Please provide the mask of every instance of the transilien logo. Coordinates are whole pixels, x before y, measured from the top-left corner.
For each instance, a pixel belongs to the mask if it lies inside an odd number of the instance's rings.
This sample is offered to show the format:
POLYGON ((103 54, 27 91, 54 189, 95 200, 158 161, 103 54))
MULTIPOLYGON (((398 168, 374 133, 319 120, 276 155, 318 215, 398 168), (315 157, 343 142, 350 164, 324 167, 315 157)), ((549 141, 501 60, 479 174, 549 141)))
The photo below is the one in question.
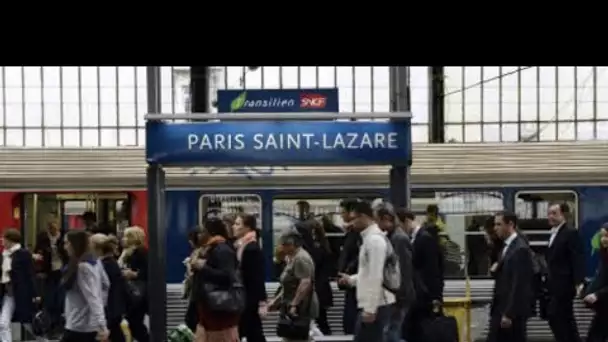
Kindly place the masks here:
POLYGON ((247 92, 245 91, 242 93, 233 100, 232 101, 230 106, 231 112, 235 112, 239 110, 245 106, 246 100, 247 92))

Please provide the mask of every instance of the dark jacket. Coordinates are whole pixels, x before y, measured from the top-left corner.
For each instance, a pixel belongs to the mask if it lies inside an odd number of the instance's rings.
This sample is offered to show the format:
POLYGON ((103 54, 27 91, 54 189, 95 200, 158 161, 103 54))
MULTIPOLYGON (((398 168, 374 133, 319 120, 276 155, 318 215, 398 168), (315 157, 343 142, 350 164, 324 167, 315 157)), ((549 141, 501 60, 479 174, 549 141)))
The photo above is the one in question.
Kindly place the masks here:
POLYGON ((597 272, 595 277, 591 283, 586 290, 586 294, 595 294, 598 298, 597 302, 592 305, 593 309, 604 312, 608 312, 608 252, 604 247, 600 251, 600 258, 597 272))
POLYGON ((444 282, 442 254, 438 239, 433 236, 424 228, 420 228, 414 239, 413 246, 413 264, 415 272, 414 275, 414 282, 416 293, 416 301, 420 304, 425 305, 434 300, 442 300, 444 282))
POLYGON ((344 231, 340 228, 332 223, 332 222, 326 215, 323 219, 323 228, 327 234, 338 234, 341 236, 327 236, 329 243, 331 251, 332 257, 331 264, 331 272, 330 277, 336 277, 338 272, 338 266, 339 258, 344 241, 344 231))
POLYGON ((145 247, 138 247, 125 261, 126 267, 138 273, 137 277, 132 280, 138 281, 147 282, 148 278, 148 253, 145 247))
POLYGON ((306 251, 310 253, 314 247, 314 242, 313 233, 311 229, 309 229, 309 225, 306 224, 305 221, 299 221, 294 226, 297 231, 300 235, 301 243, 302 241, 302 246, 306 251))
POLYGON ((388 237, 392 245, 394 251, 399 258, 399 262, 401 277, 400 290, 396 295, 398 303, 405 306, 409 306, 415 299, 415 292, 413 278, 414 271, 413 268, 413 254, 412 245, 409 238, 401 228, 396 228, 393 232, 389 233, 388 237))
POLYGON ((222 330, 239 324, 239 315, 230 313, 214 312, 204 306, 204 288, 208 285, 221 288, 228 288, 235 280, 235 274, 238 268, 238 264, 236 252, 232 244, 228 242, 221 242, 208 247, 205 255, 206 261, 203 268, 194 272, 193 277, 193 296, 199 305, 199 319, 203 326, 207 330, 222 330))
MULTIPOLYGON (((37 234, 36 239, 35 245, 33 253, 42 255, 43 260, 39 263, 36 263, 36 269, 37 273, 43 273, 48 274, 52 269, 52 251, 51 240, 47 231, 42 231, 37 234)), ((61 231, 56 243, 57 252, 64 265, 68 262, 68 256, 65 250, 64 246, 64 242, 65 234, 61 231)))
POLYGON ((142 289, 144 299, 139 304, 133 305, 127 303, 129 312, 137 311, 138 312, 147 312, 148 308, 148 302, 147 298, 148 290, 148 256, 146 248, 142 246, 138 248, 128 257, 124 261, 126 267, 138 273, 135 279, 128 280, 136 283, 141 284, 137 286, 142 289))
POLYGON ((208 249, 206 256, 206 262, 203 268, 195 272, 195 277, 199 278, 200 284, 207 283, 222 287, 230 286, 237 268, 236 252, 230 244, 226 243, 220 243, 208 249))
POLYGON ((534 301, 534 290, 533 277, 534 273, 532 256, 528 244, 518 235, 508 246, 504 255, 499 262, 495 275, 495 283, 491 308, 492 315, 503 316, 513 319, 527 318, 531 316, 532 312, 532 304, 534 301))
POLYGON ((577 230, 566 223, 560 228, 551 245, 547 250, 546 255, 548 274, 547 288, 551 296, 574 298, 576 286, 583 283, 585 273, 584 254, 582 242, 577 230))
POLYGON ((267 295, 265 285, 265 268, 264 257, 261 249, 257 242, 251 242, 246 245, 243 250, 241 261, 239 266, 243 284, 245 288, 246 294, 247 305, 257 307, 259 303, 267 300, 267 295))
POLYGON ((358 269, 358 263, 359 251, 362 241, 361 234, 353 230, 348 230, 345 234, 344 242, 338 265, 339 272, 349 274, 356 274, 358 269))
MULTIPOLYGON (((9 272, 15 305, 15 310, 12 318, 12 322, 25 323, 31 323, 33 316, 36 311, 36 306, 33 300, 38 296, 36 292, 34 266, 31 254, 27 249, 21 248, 12 253, 11 268, 9 272)), ((6 294, 6 288, 2 287, 2 297, 6 294)))
POLYGON ((126 312, 126 304, 125 304, 127 297, 126 282, 122 275, 120 268, 115 258, 111 257, 102 258, 102 264, 110 282, 110 286, 108 294, 108 299, 106 309, 106 318, 109 323, 119 321, 126 312))
POLYGON ((330 283, 330 279, 332 276, 333 270, 332 255, 331 251, 327 250, 318 239, 315 239, 313 243, 313 248, 309 252, 315 264, 315 272, 314 285, 321 307, 328 308, 333 306, 333 295, 330 283))

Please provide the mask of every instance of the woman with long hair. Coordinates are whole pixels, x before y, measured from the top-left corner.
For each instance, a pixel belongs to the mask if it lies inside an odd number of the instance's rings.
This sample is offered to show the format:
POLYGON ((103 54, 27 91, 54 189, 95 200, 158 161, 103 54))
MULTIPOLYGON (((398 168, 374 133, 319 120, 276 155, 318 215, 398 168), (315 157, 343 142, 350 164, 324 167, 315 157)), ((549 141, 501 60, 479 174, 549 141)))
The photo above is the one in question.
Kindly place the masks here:
POLYGON ((231 213, 227 213, 222 216, 222 220, 224 223, 226 227, 228 235, 230 240, 235 240, 236 238, 234 235, 233 226, 234 226, 237 215, 238 214, 231 213))
POLYGON ((598 270, 595 278, 586 291, 586 295, 583 301, 594 310, 595 314, 592 320, 587 336, 587 342, 604 342, 608 340, 608 325, 605 323, 608 322, 608 224, 604 224, 600 231, 600 246, 599 257, 600 257, 598 270))
POLYGON ((103 341, 108 339, 109 335, 104 309, 105 301, 109 287, 109 281, 101 263, 91 253, 89 249, 89 234, 83 230, 74 230, 67 233, 64 246, 69 257, 68 265, 62 277, 61 284, 65 290, 65 328, 61 342, 74 342, 103 341))
POLYGON ((107 304, 105 310, 107 325, 110 333, 109 338, 109 342, 125 342, 125 337, 121 325, 122 320, 126 310, 125 299, 126 301, 126 284, 115 256, 115 238, 101 233, 97 233, 90 238, 93 253, 99 258, 108 277, 110 285, 109 287, 107 304))
POLYGON ((233 232, 236 239, 235 243, 239 268, 246 294, 246 306, 240 320, 239 329, 240 338, 246 338, 248 342, 265 342, 265 340, 261 319, 266 313, 266 304, 267 296, 265 286, 264 257, 258 241, 259 237, 256 218, 252 215, 243 213, 239 213, 234 221, 233 232))
POLYGON ((201 238, 204 250, 201 256, 193 262, 194 273, 193 284, 193 296, 197 303, 198 315, 197 342, 239 342, 238 330, 239 320, 239 313, 234 313, 214 311, 205 301, 207 288, 229 289, 234 282, 237 271, 237 261, 236 252, 229 240, 229 235, 225 225, 220 218, 211 218, 206 221, 201 238))
POLYGON ((148 256, 145 244, 146 237, 143 229, 137 226, 133 226, 126 229, 123 234, 123 250, 118 262, 122 269, 122 274, 126 281, 128 293, 126 319, 128 322, 131 333, 134 339, 140 342, 149 341, 149 334, 148 329, 144 323, 144 319, 148 312, 148 293, 147 289, 148 277, 148 256))

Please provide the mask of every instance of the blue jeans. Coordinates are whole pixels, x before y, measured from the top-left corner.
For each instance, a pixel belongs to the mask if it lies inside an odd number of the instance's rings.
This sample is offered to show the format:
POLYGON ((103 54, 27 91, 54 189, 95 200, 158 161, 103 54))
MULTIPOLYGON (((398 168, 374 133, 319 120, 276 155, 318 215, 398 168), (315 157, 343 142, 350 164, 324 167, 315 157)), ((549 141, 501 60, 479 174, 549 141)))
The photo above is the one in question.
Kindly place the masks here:
POLYGON ((408 310, 407 308, 397 304, 393 304, 390 308, 390 315, 385 332, 385 338, 384 342, 398 342, 405 341, 402 337, 402 333, 403 323, 408 310))
POLYGON ((377 308, 376 317, 374 321, 370 323, 366 323, 362 321, 362 311, 359 311, 355 331, 353 342, 385 342, 385 331, 388 324, 391 313, 392 305, 387 305, 377 308))

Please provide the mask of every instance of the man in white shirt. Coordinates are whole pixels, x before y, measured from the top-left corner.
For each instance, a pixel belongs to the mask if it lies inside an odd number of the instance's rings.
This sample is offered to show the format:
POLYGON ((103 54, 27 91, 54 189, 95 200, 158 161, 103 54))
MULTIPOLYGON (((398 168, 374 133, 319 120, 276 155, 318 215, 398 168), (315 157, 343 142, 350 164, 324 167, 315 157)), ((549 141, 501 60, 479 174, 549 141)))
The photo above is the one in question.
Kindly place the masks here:
POLYGON ((368 202, 359 201, 352 210, 354 218, 351 222, 353 228, 361 233, 362 241, 359 254, 359 265, 357 274, 349 275, 341 273, 338 282, 343 285, 356 286, 356 292, 359 311, 359 316, 357 322, 354 341, 366 342, 371 341, 384 341, 384 332, 390 316, 391 306, 396 300, 394 294, 384 288, 384 267, 389 249, 387 238, 374 221, 372 208, 368 202))

